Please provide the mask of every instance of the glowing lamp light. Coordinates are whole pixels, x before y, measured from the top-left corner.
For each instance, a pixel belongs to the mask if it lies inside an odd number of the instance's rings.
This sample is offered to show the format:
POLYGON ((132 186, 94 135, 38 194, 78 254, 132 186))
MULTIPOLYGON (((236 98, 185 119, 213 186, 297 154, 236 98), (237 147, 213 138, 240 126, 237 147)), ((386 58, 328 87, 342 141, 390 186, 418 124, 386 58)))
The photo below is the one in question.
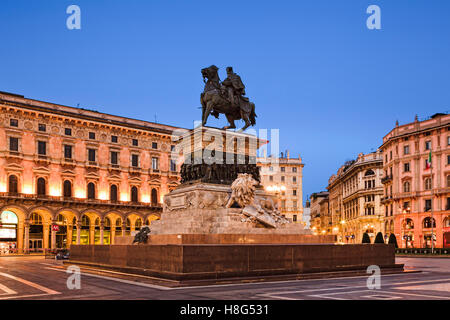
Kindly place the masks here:
POLYGON ((108 196, 106 191, 100 191, 99 194, 99 199, 102 200, 108 200, 108 196))
POLYGON ((75 192, 75 198, 77 198, 81 199, 86 198, 86 194, 85 194, 84 190, 80 189, 76 189, 75 192))
POLYGON ((322 234, 325 234, 326 231, 324 230, 322 230, 322 234))
POLYGON ((32 186, 30 185, 24 185, 23 188, 22 193, 27 194, 31 194, 33 193, 32 188, 32 186))
POLYGON ((50 187, 50 192, 49 190, 50 196, 58 197, 61 196, 60 190, 56 187, 50 187))

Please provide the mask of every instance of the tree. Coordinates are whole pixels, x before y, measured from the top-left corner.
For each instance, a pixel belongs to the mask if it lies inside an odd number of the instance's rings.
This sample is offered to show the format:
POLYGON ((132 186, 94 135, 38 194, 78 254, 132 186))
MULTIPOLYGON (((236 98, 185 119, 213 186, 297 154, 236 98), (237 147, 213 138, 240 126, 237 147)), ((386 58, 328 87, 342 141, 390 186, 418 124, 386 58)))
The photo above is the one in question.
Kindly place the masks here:
POLYGON ((386 244, 385 243, 383 236, 381 232, 378 232, 375 239, 374 243, 386 244))
POLYGON ((371 241, 370 238, 367 232, 366 231, 363 235, 362 239, 362 243, 369 243, 370 245, 371 241))
POLYGON ((395 248, 398 248, 398 246, 396 238, 394 234, 392 232, 389 237, 388 244, 394 244, 395 248))

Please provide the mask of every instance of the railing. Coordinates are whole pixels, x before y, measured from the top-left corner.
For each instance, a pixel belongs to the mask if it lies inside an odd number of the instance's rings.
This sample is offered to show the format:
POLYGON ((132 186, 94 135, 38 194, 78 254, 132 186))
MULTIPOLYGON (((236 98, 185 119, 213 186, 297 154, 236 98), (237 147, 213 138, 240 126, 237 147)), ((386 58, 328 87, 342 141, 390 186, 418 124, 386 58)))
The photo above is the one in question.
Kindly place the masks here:
POLYGON ((162 208, 162 204, 158 203, 158 204, 139 202, 125 201, 116 201, 93 199, 81 199, 72 197, 56 196, 43 195, 31 194, 15 193, 11 192, 0 192, 0 197, 4 197, 18 199, 28 199, 45 201, 66 202, 70 202, 90 204, 108 205, 121 206, 138 206, 147 207, 149 206, 157 208, 162 208))
MULTIPOLYGON (((398 248, 394 250, 396 254, 406 254, 417 255, 432 254, 431 248, 407 248, 409 249, 403 248, 398 248)), ((450 248, 435 248, 433 249, 434 253, 433 254, 442 255, 449 255, 450 257, 450 248)))
POLYGON ((392 180, 393 178, 393 176, 392 175, 388 175, 386 176, 381 179, 381 183, 384 184, 392 180))

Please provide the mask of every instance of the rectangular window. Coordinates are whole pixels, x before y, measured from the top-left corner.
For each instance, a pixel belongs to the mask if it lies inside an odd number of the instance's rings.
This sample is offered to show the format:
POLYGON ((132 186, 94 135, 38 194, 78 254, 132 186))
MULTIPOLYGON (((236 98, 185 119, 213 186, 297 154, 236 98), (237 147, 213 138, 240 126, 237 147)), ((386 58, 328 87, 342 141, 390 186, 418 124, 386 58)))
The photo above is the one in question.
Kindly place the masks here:
POLYGON ((175 151, 175 145, 171 145, 171 150, 172 152, 175 151))
POLYGON ((446 210, 450 210, 450 198, 448 197, 445 199, 447 200, 446 203, 446 210))
POLYGON ((88 160, 91 162, 95 162, 96 160, 96 150, 94 149, 88 149, 88 160))
POLYGON ((426 201, 425 199, 425 212, 430 211, 431 211, 432 207, 432 204, 431 199, 427 199, 426 201))
POLYGON ((10 137, 10 151, 18 152, 19 151, 18 146, 19 139, 14 137, 10 137))
POLYGON ((118 137, 113 135, 112 137, 111 135, 111 142, 113 143, 117 143, 118 141, 118 137))
POLYGON ((450 145, 450 136, 448 136, 447 139, 447 144, 450 145))
POLYGON ((89 132, 89 139, 94 140, 95 140, 95 132, 89 132))
POLYGON ((280 166, 281 172, 285 172, 285 167, 281 167, 280 166))
POLYGON ((293 182, 294 184, 297 183, 297 177, 294 176, 293 178, 293 182))
POLYGON ((410 172, 410 163, 404 163, 404 172, 410 172))
POLYGON ((426 141, 425 144, 425 150, 431 150, 431 141, 426 141))
POLYGON ((281 176, 281 182, 285 182, 285 177, 283 176, 281 176))
POLYGON ((293 196, 296 196, 297 194, 297 190, 294 189, 293 192, 293 196))
POLYGON ((111 164, 116 165, 118 164, 118 152, 113 151, 112 150, 110 154, 111 158, 111 164))
POLYGON ((72 135, 72 130, 69 128, 65 128, 65 135, 70 136, 72 135))
POLYGON ((273 176, 269 176, 269 181, 273 182, 273 176))
POLYGON ((176 165, 176 161, 174 160, 170 160, 170 169, 173 173, 174 172, 177 170, 176 165))
POLYGON ((158 170, 159 168, 158 158, 154 157, 152 159, 152 169, 154 170, 158 170))
POLYGON ((38 141, 38 155, 46 155, 46 142, 42 141, 38 141))
POLYGON ((65 159, 72 159, 72 146, 68 145, 64 145, 64 155, 65 159))
POLYGON ((10 126, 13 127, 18 127, 18 120, 16 119, 10 119, 10 126))
POLYGON ((132 166, 134 167, 138 167, 139 165, 139 156, 136 154, 132 154, 132 166))
POLYGON ((157 149, 158 147, 158 146, 157 142, 152 142, 152 149, 157 149))
POLYGON ((409 145, 405 146, 404 147, 404 155, 408 155, 409 153, 409 145))
POLYGON ((132 145, 134 146, 138 146, 138 140, 136 139, 132 139, 132 145))
POLYGON ((450 155, 447 155, 447 165, 450 165, 450 155))
POLYGON ((46 125, 44 124, 38 124, 38 131, 45 132, 46 132, 46 125))
POLYGON ((296 222, 297 220, 297 215, 293 215, 293 222, 296 222))
POLYGON ((292 172, 296 173, 297 171, 297 167, 292 167, 292 172))

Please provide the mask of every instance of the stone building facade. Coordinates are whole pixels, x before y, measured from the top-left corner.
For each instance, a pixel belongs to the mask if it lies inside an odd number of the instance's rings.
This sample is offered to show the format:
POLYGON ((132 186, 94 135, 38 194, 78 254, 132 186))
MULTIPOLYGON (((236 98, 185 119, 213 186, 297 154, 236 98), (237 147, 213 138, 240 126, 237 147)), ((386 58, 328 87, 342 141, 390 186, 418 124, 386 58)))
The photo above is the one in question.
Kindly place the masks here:
POLYGON ((300 156, 297 158, 290 158, 288 151, 279 158, 267 157, 263 157, 257 158, 257 165, 260 169, 261 184, 263 185, 266 191, 276 194, 281 214, 295 222, 299 223, 303 223, 302 214, 303 216, 303 198, 302 194, 303 190, 302 184, 303 178, 303 169, 304 165, 300 156))
POLYGON ((329 207, 329 192, 324 191, 320 192, 311 194, 310 199, 310 227, 314 234, 331 234, 331 228, 332 224, 330 212, 329 207))
POLYGON ((2 116, 0 124, 0 252, 27 252, 66 247, 72 244, 107 244, 114 243, 115 236, 129 234, 143 225, 159 218, 163 196, 179 184, 179 167, 178 158, 173 151, 172 132, 180 128, 132 119, 30 99, 14 94, 0 93, 0 105, 2 116))
POLYGON ((367 232, 371 238, 372 244, 377 233, 380 232, 384 233, 384 219, 383 208, 381 204, 381 200, 383 196, 383 187, 381 181, 383 175, 382 162, 382 155, 380 151, 364 155, 361 153, 356 160, 350 161, 345 164, 338 170, 337 174, 329 178, 328 190, 330 194, 330 213, 332 217, 332 232, 338 236, 338 241, 346 243, 361 243, 363 233, 367 232))
POLYGON ((385 225, 386 233, 395 233, 399 247, 415 247, 420 248, 431 247, 432 235, 432 229, 435 240, 434 244, 436 248, 450 247, 450 114, 437 114, 424 121, 420 121, 416 118, 414 122, 403 125, 398 125, 383 138, 383 143, 380 148, 383 153, 383 166, 385 174, 383 179, 384 189, 385 225), (426 165, 431 152, 432 169, 426 165))

